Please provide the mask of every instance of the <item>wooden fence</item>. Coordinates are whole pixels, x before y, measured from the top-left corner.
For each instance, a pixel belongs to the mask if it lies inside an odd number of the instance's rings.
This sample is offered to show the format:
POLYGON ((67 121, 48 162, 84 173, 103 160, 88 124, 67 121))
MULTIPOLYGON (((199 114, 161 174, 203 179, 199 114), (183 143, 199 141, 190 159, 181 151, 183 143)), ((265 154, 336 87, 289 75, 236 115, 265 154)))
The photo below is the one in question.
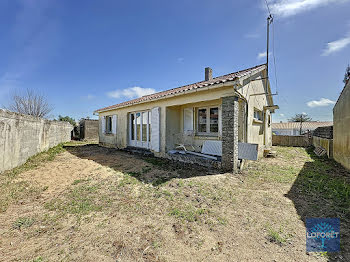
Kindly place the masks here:
POLYGON ((333 139, 322 138, 320 137, 313 136, 313 138, 312 142, 313 146, 317 147, 319 146, 323 148, 327 151, 327 154, 328 158, 333 158, 333 139))
POLYGON ((273 135, 272 138, 272 144, 278 146, 288 146, 307 147, 309 144, 309 142, 308 142, 306 137, 304 136, 296 136, 278 135, 273 135))

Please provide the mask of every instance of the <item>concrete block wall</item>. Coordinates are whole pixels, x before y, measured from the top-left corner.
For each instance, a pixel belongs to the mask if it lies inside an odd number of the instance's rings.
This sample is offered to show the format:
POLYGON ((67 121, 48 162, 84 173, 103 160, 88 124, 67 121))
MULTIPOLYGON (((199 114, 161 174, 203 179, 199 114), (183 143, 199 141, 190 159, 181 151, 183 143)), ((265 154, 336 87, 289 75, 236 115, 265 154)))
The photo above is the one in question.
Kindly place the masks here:
POLYGON ((0 110, 0 172, 11 169, 24 163, 25 163, 28 158, 36 154, 47 150, 52 147, 57 145, 60 143, 70 141, 71 137, 71 133, 73 126, 67 122, 53 121, 20 114, 1 109, 0 110))
POLYGON ((350 109, 350 80, 347 84, 344 88, 336 104, 333 109, 333 156, 335 160, 341 164, 350 171, 350 109))
POLYGON ((99 127, 99 120, 85 119, 80 121, 80 129, 81 133, 80 134, 80 138, 86 140, 91 140, 98 141, 99 139, 99 133, 98 135, 99 127))
POLYGON ((325 127, 320 127, 316 128, 313 132, 313 136, 324 138, 331 139, 333 139, 333 126, 327 126, 325 127))

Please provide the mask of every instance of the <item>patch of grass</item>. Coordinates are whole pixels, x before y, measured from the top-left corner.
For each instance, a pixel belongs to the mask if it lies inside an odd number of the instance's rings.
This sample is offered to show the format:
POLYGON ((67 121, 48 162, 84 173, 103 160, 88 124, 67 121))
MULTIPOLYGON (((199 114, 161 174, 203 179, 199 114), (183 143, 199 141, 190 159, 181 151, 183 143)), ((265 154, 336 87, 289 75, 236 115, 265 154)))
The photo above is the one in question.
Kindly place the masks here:
POLYGON ((227 225, 228 221, 226 218, 222 217, 218 217, 217 220, 219 224, 223 225, 227 225))
POLYGON ((182 209, 178 208, 172 208, 170 212, 169 211, 169 215, 173 216, 183 221, 192 222, 199 221, 201 216, 208 213, 208 210, 201 208, 196 208, 191 206, 187 206, 182 209))
POLYGON ((99 195, 97 191, 98 187, 95 185, 81 185, 72 189, 67 193, 63 199, 55 199, 45 204, 45 208, 49 210, 58 212, 62 215, 69 214, 75 214, 78 218, 91 212, 102 211, 103 206, 99 204, 97 200, 99 195))
POLYGON ((301 169, 297 167, 291 166, 284 166, 272 165, 268 163, 264 163, 258 162, 256 163, 251 163, 252 169, 249 169, 249 178, 262 180, 265 182, 275 182, 279 183, 288 184, 292 183, 295 180, 301 169))
POLYGON ((181 188, 182 187, 184 186, 184 181, 181 179, 177 181, 177 186, 181 188))
POLYGON ((308 170, 303 173, 304 177, 297 182, 304 186, 305 191, 310 193, 314 192, 321 193, 324 197, 329 198, 335 200, 339 202, 347 203, 349 206, 350 196, 350 185, 344 180, 339 178, 331 177, 329 175, 316 172, 313 170, 308 170))
POLYGON ((152 247, 156 249, 161 247, 161 244, 159 242, 155 241, 153 241, 151 245, 152 245, 152 247))
POLYGON ((63 147, 75 147, 79 146, 94 145, 98 145, 98 142, 96 141, 81 141, 74 140, 67 142, 63 143, 63 147))
POLYGON ((166 200, 171 201, 173 200, 174 194, 169 191, 165 189, 163 190, 164 189, 159 189, 154 192, 153 196, 157 198, 163 198, 163 196, 166 200))
POLYGON ((235 200, 232 190, 230 190, 224 187, 219 187, 205 183, 201 183, 195 186, 193 184, 192 187, 197 187, 197 192, 200 196, 201 195, 209 200, 217 203, 223 201, 227 201, 234 202, 235 200))
POLYGON ((73 181, 72 185, 77 185, 77 184, 89 181, 89 179, 77 179, 73 181))
POLYGON ((134 177, 136 173, 131 173, 133 174, 127 173, 129 174, 124 174, 123 177, 119 183, 119 187, 123 187, 127 185, 134 185, 140 183, 137 178, 134 177))
POLYGON ((41 217, 39 223, 40 223, 44 225, 48 225, 53 228, 57 228, 56 229, 60 227, 60 222, 61 214, 57 214, 53 213, 49 212, 51 213, 44 213, 41 217))
POLYGON ((324 252, 318 252, 318 254, 320 257, 324 257, 328 259, 330 258, 330 254, 326 251, 324 252))
POLYGON ((128 172, 127 174, 133 177, 138 178, 142 175, 141 173, 137 172, 128 172))
POLYGON ((15 203, 16 203, 22 199, 32 199, 40 195, 42 191, 43 191, 47 188, 43 187, 40 187, 31 185, 29 182, 25 181, 13 181, 13 179, 5 178, 0 183, 0 212, 5 212, 10 204, 15 203))
POLYGON ((13 228, 20 230, 23 228, 27 228, 31 226, 34 222, 34 219, 30 217, 21 217, 17 219, 13 224, 13 228))
POLYGON ((338 205, 345 209, 350 209, 350 181, 348 177, 344 176, 338 175, 339 171, 334 169, 334 164, 332 160, 326 160, 319 158, 315 158, 315 160, 309 164, 306 164, 302 171, 299 175, 296 181, 297 184, 301 185, 304 192, 310 194, 315 194, 320 195, 324 198, 333 200, 338 205))
POLYGON ((31 259, 31 262, 43 262, 44 261, 42 257, 41 256, 36 258, 35 257, 32 261, 31 259))
POLYGON ((277 152, 277 157, 282 159, 285 160, 285 164, 288 164, 288 161, 299 159, 307 160, 305 159, 311 159, 304 147, 290 147, 279 146, 274 148, 277 152))
POLYGON ((15 178, 20 174, 26 171, 34 169, 46 162, 51 161, 60 153, 64 151, 63 144, 60 144, 56 146, 29 158, 23 165, 17 167, 10 170, 4 172, 0 174, 0 212, 6 211, 9 205, 17 202, 22 199, 29 199, 37 197, 45 188, 38 187, 33 185, 26 181, 15 181, 15 178))
POLYGON ((281 233, 282 233, 280 229, 280 231, 276 231, 270 227, 268 229, 267 239, 271 242, 275 243, 281 246, 285 244, 287 240, 285 237, 283 237, 281 233))
POLYGON ((160 178, 155 179, 152 183, 153 186, 157 186, 156 187, 161 185, 167 182, 168 180, 168 179, 164 177, 160 177, 160 178))
POLYGON ((10 177, 14 177, 21 173, 35 168, 43 164, 44 162, 51 161, 60 153, 61 153, 66 150, 63 148, 63 144, 60 144, 54 147, 53 147, 46 151, 37 154, 31 157, 22 165, 12 169, 4 172, 2 175, 10 177))

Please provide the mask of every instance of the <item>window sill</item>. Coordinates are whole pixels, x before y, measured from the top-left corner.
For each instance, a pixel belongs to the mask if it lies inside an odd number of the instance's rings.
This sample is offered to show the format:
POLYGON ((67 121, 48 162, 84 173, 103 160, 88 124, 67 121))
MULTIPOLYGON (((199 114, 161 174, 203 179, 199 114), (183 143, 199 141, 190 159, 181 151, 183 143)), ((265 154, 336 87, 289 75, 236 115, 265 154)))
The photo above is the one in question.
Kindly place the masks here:
POLYGON ((218 134, 211 134, 213 135, 207 134, 196 134, 194 137, 194 139, 199 139, 197 140, 201 139, 216 140, 220 140, 220 136, 219 138, 218 134))
POLYGON ((109 133, 105 132, 104 135, 109 136, 114 136, 114 134, 113 133, 109 133))
POLYGON ((253 123, 262 124, 263 124, 263 121, 261 120, 255 119, 254 117, 253 122, 253 123))

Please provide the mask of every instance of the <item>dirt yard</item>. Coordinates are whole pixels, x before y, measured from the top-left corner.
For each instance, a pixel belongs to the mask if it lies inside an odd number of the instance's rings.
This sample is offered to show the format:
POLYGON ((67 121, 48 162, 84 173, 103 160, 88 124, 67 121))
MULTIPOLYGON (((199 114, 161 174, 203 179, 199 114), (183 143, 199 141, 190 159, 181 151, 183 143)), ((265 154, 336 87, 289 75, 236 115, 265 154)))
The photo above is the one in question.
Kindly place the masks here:
POLYGON ((350 261, 350 174, 332 161, 318 158, 301 148, 277 147, 277 158, 267 158, 249 163, 245 171, 240 175, 220 174, 197 167, 186 167, 163 160, 133 155, 121 151, 77 143, 70 143, 64 148, 60 146, 32 158, 23 166, 0 175, 0 261, 205 261, 350 261), (341 221, 341 253, 306 253, 305 240, 305 221, 306 217, 339 217, 341 221))

